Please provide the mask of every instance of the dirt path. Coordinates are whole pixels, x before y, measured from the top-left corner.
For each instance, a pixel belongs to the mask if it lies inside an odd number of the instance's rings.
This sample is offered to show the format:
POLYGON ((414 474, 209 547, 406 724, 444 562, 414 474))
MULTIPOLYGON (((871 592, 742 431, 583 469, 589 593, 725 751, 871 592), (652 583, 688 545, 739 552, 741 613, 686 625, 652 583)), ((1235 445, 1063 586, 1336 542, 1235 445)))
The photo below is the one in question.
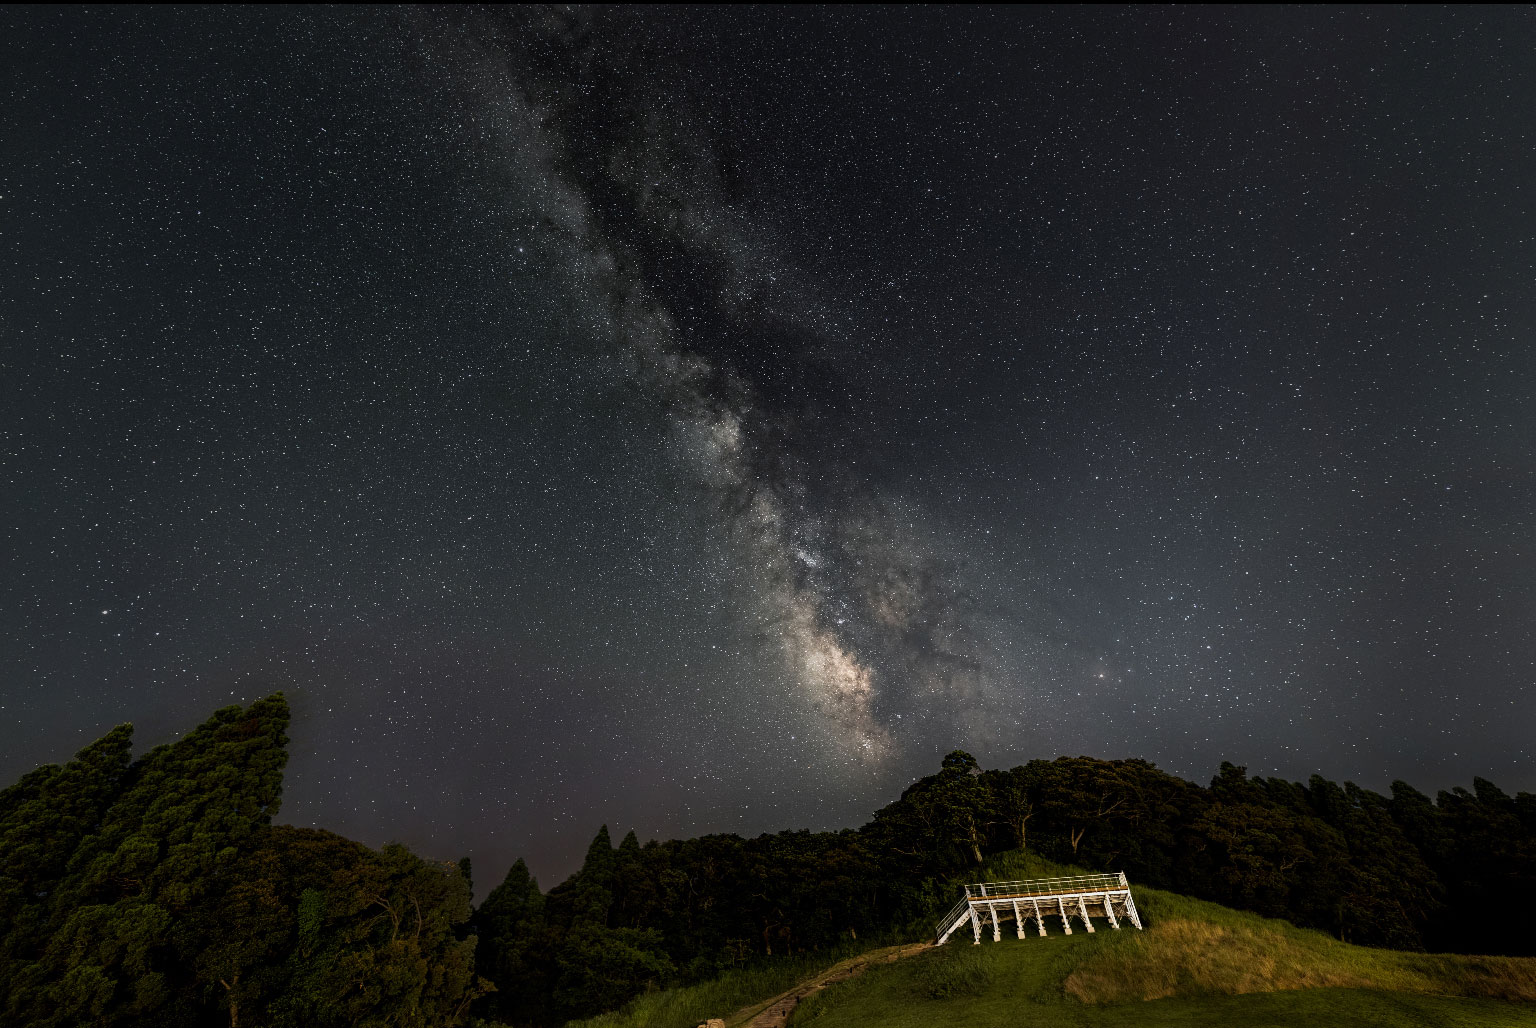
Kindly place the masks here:
POLYGON ((801 1000, 831 984, 857 976, 871 966, 905 958, 932 947, 932 943, 916 943, 879 949, 839 962, 826 970, 763 1003, 754 1004, 736 1011, 724 1020, 726 1028, 783 1028, 792 1012, 801 1000))

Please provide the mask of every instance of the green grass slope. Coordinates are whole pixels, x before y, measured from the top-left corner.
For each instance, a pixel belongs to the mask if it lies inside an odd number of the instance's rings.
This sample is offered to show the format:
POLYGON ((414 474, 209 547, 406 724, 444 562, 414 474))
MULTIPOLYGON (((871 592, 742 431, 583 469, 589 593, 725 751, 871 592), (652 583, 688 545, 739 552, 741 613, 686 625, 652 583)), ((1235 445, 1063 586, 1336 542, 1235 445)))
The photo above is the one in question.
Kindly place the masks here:
MULTIPOLYGON (((789 1023, 796 1028, 902 1028, 950 1023, 976 1028, 1041 1024, 1093 1028, 1127 1025, 1246 1026, 1312 1024, 1323 1026, 1536 1026, 1536 959, 1414 954, 1350 946, 1323 934, 1170 893, 1132 885, 1146 931, 1123 926, 1118 933, 1096 918, 1097 932, 1064 936, 1054 918, 1048 922, 1049 937, 1039 939, 1032 926, 1023 941, 1005 924, 1002 941, 994 944, 987 930, 980 946, 972 946, 968 931, 946 945, 832 986, 802 1002, 789 1023)), ((996 880, 1078 872, 1019 854, 1005 854, 977 877, 996 880)))
POLYGON ((734 1025, 765 1006, 774 998, 806 980, 828 972, 866 952, 882 948, 883 939, 860 944, 850 943, 833 950, 780 958, 751 967, 728 971, 715 978, 692 985, 642 994, 621 1008, 586 1020, 569 1022, 566 1028, 692 1028, 709 1018, 726 1018, 734 1025))

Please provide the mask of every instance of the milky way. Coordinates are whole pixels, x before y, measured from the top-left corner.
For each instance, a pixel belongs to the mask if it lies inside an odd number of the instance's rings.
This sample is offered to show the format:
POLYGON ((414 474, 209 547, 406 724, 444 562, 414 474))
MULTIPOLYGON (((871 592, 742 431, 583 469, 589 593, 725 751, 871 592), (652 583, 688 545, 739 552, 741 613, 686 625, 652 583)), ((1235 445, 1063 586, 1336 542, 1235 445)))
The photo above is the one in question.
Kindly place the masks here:
POLYGON ((597 825, 663 836, 855 825, 957 746, 995 767, 1063 753, 1142 757, 1201 781, 1226 758, 1260 773, 1446 788, 1476 776, 1534 789, 1536 414, 1536 212, 1533 208, 1536 25, 1527 11, 536 8, 10 10, 0 14, 0 424, 6 565, 0 572, 0 772, 9 779, 131 719, 142 747, 173 737, 217 706, 284 688, 297 712, 283 816, 378 844, 395 837, 434 857, 473 856, 481 888, 521 854, 547 884, 575 865, 597 825))
POLYGON ((973 701, 981 667, 973 653, 955 651, 963 611, 956 586, 939 576, 933 556, 897 542, 899 531, 878 490, 862 479, 852 458, 833 463, 808 436, 806 401, 793 395, 765 396, 742 364, 768 346, 776 361, 842 372, 816 355, 842 343, 847 330, 828 326, 827 301, 793 285, 794 274, 735 209, 722 178, 720 156, 693 122, 701 117, 654 87, 643 55, 624 42, 631 20, 561 10, 522 12, 475 22, 438 44, 472 51, 439 53, 440 64, 463 74, 471 116, 498 126, 513 188, 540 199, 541 233, 570 256, 566 272, 573 308, 590 317, 593 331, 627 356, 634 382, 667 415, 676 458, 706 491, 732 545, 740 605, 794 678, 803 696, 804 723, 838 758, 878 762, 893 750, 896 714, 910 717, 914 689, 930 705, 955 709, 956 690, 973 701))

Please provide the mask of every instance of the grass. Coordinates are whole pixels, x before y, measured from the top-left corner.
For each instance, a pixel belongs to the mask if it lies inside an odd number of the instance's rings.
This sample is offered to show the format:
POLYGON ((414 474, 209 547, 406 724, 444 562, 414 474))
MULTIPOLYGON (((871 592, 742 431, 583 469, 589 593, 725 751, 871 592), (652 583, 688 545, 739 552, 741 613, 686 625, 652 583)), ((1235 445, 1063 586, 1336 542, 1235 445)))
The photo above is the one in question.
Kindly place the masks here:
MULTIPOLYGON (((790 1021, 793 1028, 904 1028, 949 1023, 978 1028, 1043 1024, 1100 1028, 1146 1024, 1202 1026, 1316 1024, 1330 1026, 1536 1026, 1536 959, 1402 953, 1347 945, 1321 933, 1158 890, 1132 885, 1147 931, 1113 930, 1096 917, 1097 933, 1063 936, 1053 918, 1048 939, 1037 938, 1033 924, 1023 941, 1005 924, 1002 942, 970 945, 969 931, 958 933, 950 943, 897 964, 880 966, 805 999, 790 1021)), ((992 880, 1078 873, 1074 870, 1016 853, 1001 855, 977 877, 992 880)))
POLYGON ((567 1028, 692 1028, 709 1018, 727 1018, 744 1008, 760 1006, 806 979, 826 971, 844 960, 888 944, 889 940, 872 940, 862 943, 849 942, 834 949, 775 959, 745 968, 728 971, 717 977, 694 985, 643 994, 621 1008, 585 1020, 568 1023, 567 1028))
POLYGON ((1067 975, 1062 984, 1064 994, 1083 1003, 1098 1004, 1215 994, 1242 994, 1324 988, 1372 989, 1408 993, 1536 1002, 1536 958, 1407 953, 1348 945, 1321 933, 1156 890, 1139 889, 1134 892, 1149 930, 1141 933, 1112 932, 1067 975))
POLYGON ((1085 1004, 1068 996, 1062 986, 1075 970, 1107 948, 1103 931, 1090 936, 1079 931, 1072 936, 1006 938, 999 944, 944 946, 900 963, 881 966, 808 997, 792 1016, 790 1028, 927 1028, 944 1023, 970 1028, 1018 1028, 1035 1025, 1071 1028, 1144 1028, 1148 1025, 1224 1028, 1311 1024, 1333 1028, 1404 1028, 1437 1025, 1447 1028, 1508 1028, 1536 1026, 1536 1007, 1501 1000, 1430 995, 1371 988, 1330 987, 1235 994, 1211 993, 1143 1001, 1085 1004))

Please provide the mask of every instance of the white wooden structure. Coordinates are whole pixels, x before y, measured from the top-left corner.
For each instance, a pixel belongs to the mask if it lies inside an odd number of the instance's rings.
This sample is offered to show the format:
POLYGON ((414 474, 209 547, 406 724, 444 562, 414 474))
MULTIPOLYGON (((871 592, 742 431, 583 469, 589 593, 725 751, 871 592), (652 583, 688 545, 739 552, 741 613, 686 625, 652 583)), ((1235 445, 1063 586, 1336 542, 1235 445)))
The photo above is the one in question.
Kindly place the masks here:
POLYGON ((1033 918, 1040 936, 1046 936, 1045 917, 1060 917, 1066 935, 1072 933, 1071 918, 1078 918, 1089 933, 1095 932, 1090 916, 1102 916, 1118 931, 1122 917, 1140 930, 1142 926, 1125 874, 1100 874, 1038 880, 978 883, 965 886, 965 895, 936 926, 936 945, 943 945, 954 932, 969 920, 975 945, 981 942, 982 918, 990 919, 993 942, 1001 939, 1001 922, 1013 920, 1019 940, 1025 938, 1025 923, 1033 918))

